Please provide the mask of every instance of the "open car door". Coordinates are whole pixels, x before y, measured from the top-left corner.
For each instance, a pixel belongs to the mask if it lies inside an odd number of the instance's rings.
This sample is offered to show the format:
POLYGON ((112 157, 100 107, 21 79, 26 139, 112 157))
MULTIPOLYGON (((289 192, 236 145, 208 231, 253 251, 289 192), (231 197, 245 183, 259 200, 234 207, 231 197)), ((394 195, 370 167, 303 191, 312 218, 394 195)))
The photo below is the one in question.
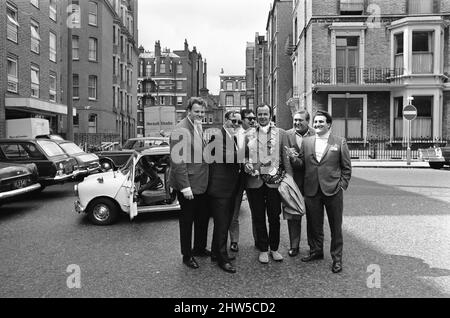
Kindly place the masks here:
POLYGON ((129 211, 130 220, 133 220, 138 214, 137 202, 137 198, 136 194, 137 192, 134 180, 135 180, 135 171, 138 157, 136 156, 138 155, 133 155, 133 164, 129 175, 130 177, 128 181, 129 183, 129 198, 130 213, 129 211))

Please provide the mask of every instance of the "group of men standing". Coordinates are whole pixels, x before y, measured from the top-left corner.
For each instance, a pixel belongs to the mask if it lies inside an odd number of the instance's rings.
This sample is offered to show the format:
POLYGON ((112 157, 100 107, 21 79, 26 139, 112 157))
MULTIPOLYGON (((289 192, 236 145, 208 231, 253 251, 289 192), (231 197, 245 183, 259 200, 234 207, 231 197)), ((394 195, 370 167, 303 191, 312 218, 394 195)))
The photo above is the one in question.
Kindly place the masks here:
MULTIPOLYGON (((200 267, 194 257, 209 257, 226 272, 235 273, 236 269, 232 262, 236 257, 228 255, 228 233, 231 239, 230 249, 237 253, 239 236, 239 212, 244 190, 246 191, 252 217, 252 225, 255 244, 260 253, 258 259, 260 263, 267 264, 270 258, 280 263, 284 258, 279 251, 280 239, 280 217, 283 207, 279 186, 286 174, 291 176, 305 200, 306 208, 308 243, 310 247, 309 256, 302 258, 304 262, 323 259, 323 223, 325 206, 331 230, 331 255, 333 259, 332 272, 337 273, 342 270, 342 233, 343 191, 347 189, 351 176, 351 160, 345 139, 331 134, 332 117, 326 112, 317 112, 313 119, 314 129, 309 127, 310 115, 305 110, 294 114, 294 129, 287 131, 276 127, 272 121, 271 107, 264 105, 258 106, 255 111, 231 112, 226 113, 223 128, 207 137, 202 128, 206 105, 202 98, 189 99, 187 110, 187 117, 178 124, 171 135, 171 166, 169 182, 177 193, 181 208, 179 223, 181 250, 184 264, 192 268, 200 267), (210 215, 214 221, 214 226, 211 252, 207 248, 207 233, 210 215), (192 247, 192 230, 194 226, 194 241, 192 247)), ((294 257, 299 255, 302 213, 295 214, 283 213, 288 222, 290 245, 289 256, 294 257)))

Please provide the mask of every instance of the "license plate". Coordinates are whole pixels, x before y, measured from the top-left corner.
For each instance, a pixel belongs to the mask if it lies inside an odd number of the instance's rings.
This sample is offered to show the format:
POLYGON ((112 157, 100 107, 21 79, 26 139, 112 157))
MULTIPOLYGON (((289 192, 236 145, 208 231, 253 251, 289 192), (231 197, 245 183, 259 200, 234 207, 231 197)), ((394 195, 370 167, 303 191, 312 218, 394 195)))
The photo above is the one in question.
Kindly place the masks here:
POLYGON ((14 182, 14 186, 16 189, 20 189, 26 187, 28 184, 28 179, 21 179, 23 180, 18 180, 14 182))

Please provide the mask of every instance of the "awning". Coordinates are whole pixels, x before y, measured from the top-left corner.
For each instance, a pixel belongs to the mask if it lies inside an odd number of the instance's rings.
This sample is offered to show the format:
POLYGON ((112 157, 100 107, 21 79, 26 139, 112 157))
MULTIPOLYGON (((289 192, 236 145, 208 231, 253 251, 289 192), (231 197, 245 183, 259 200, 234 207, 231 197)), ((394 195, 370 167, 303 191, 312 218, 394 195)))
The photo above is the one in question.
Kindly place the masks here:
MULTIPOLYGON (((27 98, 5 97, 5 109, 13 109, 25 111, 38 112, 48 113, 58 115, 67 115, 67 105, 49 102, 38 99, 32 98, 27 98)), ((76 116, 76 108, 73 108, 73 116, 76 116)))

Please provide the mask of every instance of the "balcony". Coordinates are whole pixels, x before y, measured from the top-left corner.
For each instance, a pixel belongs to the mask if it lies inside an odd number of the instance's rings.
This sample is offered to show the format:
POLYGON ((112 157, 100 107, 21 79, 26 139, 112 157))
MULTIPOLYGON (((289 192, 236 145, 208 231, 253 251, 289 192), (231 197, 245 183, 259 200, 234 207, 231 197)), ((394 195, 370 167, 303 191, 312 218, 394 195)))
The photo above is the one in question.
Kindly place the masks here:
POLYGON ((328 87, 348 89, 352 88, 359 89, 368 88, 372 90, 383 90, 392 85, 400 85, 401 83, 399 76, 403 75, 403 68, 390 69, 388 68, 362 68, 350 67, 346 68, 342 67, 336 68, 318 68, 314 70, 313 69, 312 80, 313 85, 317 88, 324 88, 328 87))

